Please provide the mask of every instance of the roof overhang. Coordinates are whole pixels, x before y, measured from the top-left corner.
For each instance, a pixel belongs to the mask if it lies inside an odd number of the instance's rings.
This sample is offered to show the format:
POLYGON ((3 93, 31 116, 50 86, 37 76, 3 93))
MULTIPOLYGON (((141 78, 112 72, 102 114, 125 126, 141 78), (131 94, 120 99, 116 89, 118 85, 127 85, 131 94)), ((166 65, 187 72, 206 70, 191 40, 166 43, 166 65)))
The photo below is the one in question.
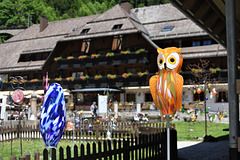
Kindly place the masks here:
MULTIPOLYGON (((189 0, 169 0, 174 6, 194 22, 200 27, 204 30, 215 40, 226 48, 227 47, 226 34, 226 25, 225 0, 203 0, 199 1, 189 0)), ((240 31, 240 1, 236 1, 236 21, 237 33, 240 31)), ((237 34, 237 39, 238 47, 240 44, 240 35, 238 34, 237 34)))

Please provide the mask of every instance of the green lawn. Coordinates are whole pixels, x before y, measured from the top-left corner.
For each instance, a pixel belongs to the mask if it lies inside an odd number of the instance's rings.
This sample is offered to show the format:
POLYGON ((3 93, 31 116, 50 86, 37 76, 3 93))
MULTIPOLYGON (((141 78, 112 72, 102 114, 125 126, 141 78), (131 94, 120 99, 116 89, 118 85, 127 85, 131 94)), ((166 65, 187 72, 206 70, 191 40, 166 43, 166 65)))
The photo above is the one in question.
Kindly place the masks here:
MULTIPOLYGON (((173 122, 175 123, 175 127, 177 131, 177 133, 178 141, 193 140, 198 140, 204 137, 205 133, 205 121, 201 122, 195 121, 197 122, 173 122)), ((224 138, 228 138, 227 136, 229 135, 229 131, 223 131, 223 129, 229 128, 229 124, 219 123, 214 123, 208 122, 207 125, 207 135, 210 135, 216 138, 220 139, 224 138)))
MULTIPOLYGON (((198 137, 203 138, 205 134, 205 122, 173 122, 175 123, 175 127, 177 131, 178 141, 194 140, 198 140, 198 137)), ((39 151, 41 156, 42 156, 45 145, 41 138, 37 140, 32 141, 22 140, 22 145, 23 147, 22 150, 24 156, 28 151, 31 155, 31 159, 33 159, 34 153, 37 149, 39 151)), ((222 137, 226 138, 226 136, 230 133, 227 131, 223 131, 223 129, 225 129, 229 127, 229 125, 228 124, 218 123, 214 123, 208 122, 208 128, 207 126, 208 131, 208 135, 212 135, 214 137, 218 138, 222 137)), ((8 160, 10 159, 11 151, 11 142, 0 142, 0 158, 1 156, 4 160, 8 160)), ((20 141, 16 140, 12 142, 12 154, 18 155, 17 156, 17 157, 21 156, 20 141)), ((56 149, 57 153, 57 157, 59 153, 59 148, 61 145, 64 149, 65 159, 66 157, 66 148, 68 144, 71 148, 72 146, 72 141, 68 140, 61 140, 58 145, 58 148, 56 149)), ((79 141, 75 142, 75 143, 78 147, 80 143, 79 141)))

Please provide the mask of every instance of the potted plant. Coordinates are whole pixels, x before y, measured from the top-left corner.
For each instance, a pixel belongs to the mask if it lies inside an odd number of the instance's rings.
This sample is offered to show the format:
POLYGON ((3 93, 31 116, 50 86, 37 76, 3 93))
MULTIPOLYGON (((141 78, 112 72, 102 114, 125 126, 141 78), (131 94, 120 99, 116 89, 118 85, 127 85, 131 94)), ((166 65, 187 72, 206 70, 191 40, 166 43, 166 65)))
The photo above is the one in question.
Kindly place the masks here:
POLYGON ((125 73, 121 76, 126 79, 127 78, 133 74, 129 72, 130 73, 125 73))
POLYGON ((95 75, 95 80, 97 80, 103 77, 101 75, 100 73, 99 75, 95 75))

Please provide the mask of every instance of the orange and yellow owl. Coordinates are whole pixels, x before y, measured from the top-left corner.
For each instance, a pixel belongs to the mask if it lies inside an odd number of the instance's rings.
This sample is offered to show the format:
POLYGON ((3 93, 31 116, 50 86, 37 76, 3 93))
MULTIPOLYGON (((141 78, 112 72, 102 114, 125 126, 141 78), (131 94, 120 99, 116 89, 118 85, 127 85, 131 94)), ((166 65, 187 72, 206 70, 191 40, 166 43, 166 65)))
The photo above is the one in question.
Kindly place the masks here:
POLYGON ((175 114, 176 110, 180 110, 182 107, 182 98, 183 78, 179 73, 182 66, 183 60, 181 53, 180 55, 181 48, 171 47, 170 48, 166 48, 164 49, 158 48, 157 51, 158 52, 157 63, 159 70, 159 75, 156 75, 151 77, 149 82, 151 94, 152 94, 153 100, 157 108, 159 108, 163 115, 170 115, 175 114))

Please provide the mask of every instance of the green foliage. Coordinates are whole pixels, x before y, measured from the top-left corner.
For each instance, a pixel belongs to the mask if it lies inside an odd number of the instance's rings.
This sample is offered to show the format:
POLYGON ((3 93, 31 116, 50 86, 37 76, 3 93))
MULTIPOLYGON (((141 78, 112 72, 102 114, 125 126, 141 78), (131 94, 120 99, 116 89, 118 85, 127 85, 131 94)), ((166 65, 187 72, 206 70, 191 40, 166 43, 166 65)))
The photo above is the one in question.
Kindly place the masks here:
MULTIPOLYGON (((177 137, 178 141, 195 140, 200 140, 197 138, 203 138, 205 133, 205 122, 203 121, 200 122, 198 121, 194 122, 173 122, 175 123, 175 127, 177 131, 177 137)), ((229 124, 221 123, 215 123, 207 122, 208 127, 207 128, 207 134, 219 139, 221 139, 229 134, 229 132, 227 131, 223 131, 223 129, 229 128, 229 124)))
MULTIPOLYGON (((120 4, 122 0, 0 0, 0 27, 21 26, 25 26, 39 23, 40 17, 42 15, 46 16, 49 21, 53 21, 63 19, 85 16, 96 14, 100 14, 106 11, 111 8, 117 4, 120 4)), ((150 5, 155 5, 168 2, 168 0, 130 0, 131 6, 133 8, 138 7, 142 7, 150 5)))

